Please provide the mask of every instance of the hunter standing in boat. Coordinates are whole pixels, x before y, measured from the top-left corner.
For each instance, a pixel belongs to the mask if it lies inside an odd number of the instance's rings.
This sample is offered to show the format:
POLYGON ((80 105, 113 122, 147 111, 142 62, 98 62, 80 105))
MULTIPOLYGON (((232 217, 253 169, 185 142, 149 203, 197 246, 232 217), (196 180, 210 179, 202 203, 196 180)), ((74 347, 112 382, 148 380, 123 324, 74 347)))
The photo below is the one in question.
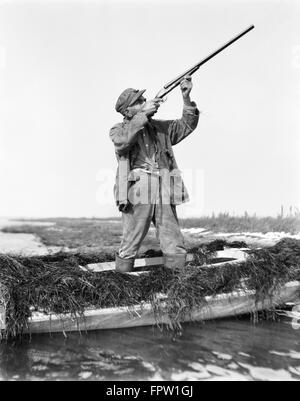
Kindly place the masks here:
POLYGON ((116 181, 114 188, 114 193, 117 206, 122 213, 123 235, 120 248, 116 255, 116 270, 122 272, 128 272, 133 270, 135 258, 142 242, 148 232, 151 222, 155 224, 157 234, 164 257, 165 266, 171 268, 184 267, 187 252, 184 243, 184 239, 179 226, 176 210, 176 206, 189 200, 187 192, 183 182, 173 153, 172 146, 180 142, 196 129, 199 117, 199 111, 195 103, 191 101, 190 94, 192 87, 191 77, 187 75, 180 85, 183 98, 183 111, 181 119, 173 120, 157 120, 152 118, 157 111, 162 100, 158 98, 147 101, 143 95, 145 90, 126 89, 118 98, 115 109, 124 116, 123 122, 115 125, 110 131, 110 137, 114 144, 118 165, 116 181))

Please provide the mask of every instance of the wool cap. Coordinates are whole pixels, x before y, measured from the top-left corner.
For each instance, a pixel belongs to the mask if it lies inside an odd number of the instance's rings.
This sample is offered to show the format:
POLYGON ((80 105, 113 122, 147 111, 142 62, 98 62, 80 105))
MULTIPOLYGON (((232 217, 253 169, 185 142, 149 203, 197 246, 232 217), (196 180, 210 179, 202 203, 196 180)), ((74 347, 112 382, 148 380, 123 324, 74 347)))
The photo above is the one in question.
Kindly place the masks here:
POLYGON ((124 114, 125 110, 132 105, 143 95, 146 90, 147 89, 139 90, 131 88, 127 88, 127 89, 123 91, 119 97, 115 106, 116 111, 122 113, 120 114, 124 114))

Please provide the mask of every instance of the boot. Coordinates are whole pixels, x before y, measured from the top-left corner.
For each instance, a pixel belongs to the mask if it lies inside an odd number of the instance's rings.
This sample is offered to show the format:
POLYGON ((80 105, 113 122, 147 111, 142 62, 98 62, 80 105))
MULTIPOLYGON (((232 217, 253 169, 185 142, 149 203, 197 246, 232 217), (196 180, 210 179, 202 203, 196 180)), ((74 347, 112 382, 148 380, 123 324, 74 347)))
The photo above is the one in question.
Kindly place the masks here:
POLYGON ((118 272, 124 273, 131 272, 134 270, 134 260, 136 259, 132 258, 127 259, 121 258, 116 252, 115 257, 115 270, 118 272))
POLYGON ((164 265, 165 267, 173 269, 177 268, 181 269, 184 268, 186 261, 187 255, 186 253, 184 254, 165 254, 163 255, 164 265))

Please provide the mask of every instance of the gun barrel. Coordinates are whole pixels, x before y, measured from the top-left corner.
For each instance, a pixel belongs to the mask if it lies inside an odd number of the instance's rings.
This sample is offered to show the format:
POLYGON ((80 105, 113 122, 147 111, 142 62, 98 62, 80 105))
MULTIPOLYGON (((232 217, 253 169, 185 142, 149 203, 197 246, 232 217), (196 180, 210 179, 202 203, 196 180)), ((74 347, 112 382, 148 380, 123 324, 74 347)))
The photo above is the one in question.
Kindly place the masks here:
POLYGON ((227 42, 222 46, 213 52, 208 56, 193 66, 193 67, 186 71, 182 74, 168 83, 164 86, 164 90, 169 88, 173 85, 177 83, 179 84, 182 79, 187 75, 191 75, 198 70, 199 67, 209 61, 212 58, 239 39, 253 29, 254 29, 254 25, 251 25, 246 29, 232 39, 227 42))
POLYGON ((168 89, 169 88, 173 85, 177 83, 179 84, 180 82, 185 76, 190 75, 190 76, 196 72, 200 67, 200 65, 196 64, 198 65, 193 66, 193 67, 186 71, 182 74, 165 85, 164 84, 164 89, 168 89))

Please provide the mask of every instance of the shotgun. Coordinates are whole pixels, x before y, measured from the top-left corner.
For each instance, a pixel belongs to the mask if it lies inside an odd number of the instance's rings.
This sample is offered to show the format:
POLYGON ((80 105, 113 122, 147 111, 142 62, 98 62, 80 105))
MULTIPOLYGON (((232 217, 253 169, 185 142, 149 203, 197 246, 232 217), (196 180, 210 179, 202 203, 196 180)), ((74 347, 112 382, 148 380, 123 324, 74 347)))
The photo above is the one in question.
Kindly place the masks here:
POLYGON ((254 29, 254 25, 251 25, 246 29, 227 42, 208 56, 189 69, 179 76, 168 83, 160 90, 156 96, 156 98, 162 99, 169 93, 179 85, 186 76, 190 76, 196 72, 199 68, 226 48, 228 47, 243 36, 249 32, 253 29, 254 29))

